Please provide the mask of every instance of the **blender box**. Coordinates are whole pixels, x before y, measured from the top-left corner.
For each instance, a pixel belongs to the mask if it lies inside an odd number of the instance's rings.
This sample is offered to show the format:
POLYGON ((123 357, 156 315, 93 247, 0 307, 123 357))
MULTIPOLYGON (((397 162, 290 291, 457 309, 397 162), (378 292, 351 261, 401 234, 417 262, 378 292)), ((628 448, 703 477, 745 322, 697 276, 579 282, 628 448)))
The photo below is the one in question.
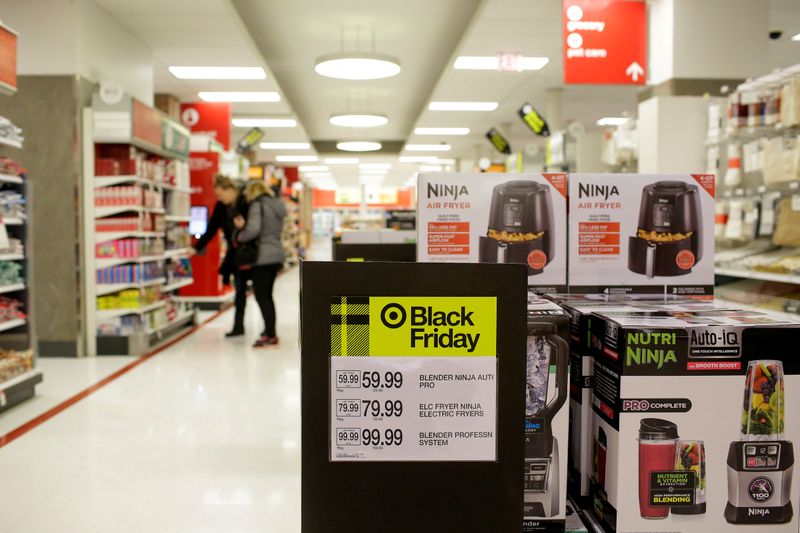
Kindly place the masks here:
POLYGON ((712 295, 714 282, 714 221, 715 217, 714 176, 709 174, 663 175, 629 174, 578 174, 569 176, 569 268, 568 277, 570 293, 649 293, 679 295, 712 295))
POLYGON ((800 339, 800 325, 785 316, 763 312, 716 309, 694 311, 662 309, 636 312, 595 311, 591 326, 591 350, 594 355, 591 488, 593 499, 591 512, 610 532, 677 532, 688 533, 732 531, 748 525, 752 531, 798 532, 799 488, 793 486, 794 458, 793 443, 800 439, 800 410, 797 406, 800 387, 800 360, 796 348, 800 339))
POLYGON ((489 173, 421 173, 418 182, 417 260, 421 262, 460 262, 519 263, 527 266, 529 286, 540 292, 565 292, 567 280, 567 175, 563 173, 527 173, 511 174, 489 173))
POLYGON ((569 317, 558 305, 535 294, 529 289, 527 315, 528 326, 526 392, 524 489, 523 504, 523 531, 564 531, 567 517, 567 477, 566 462, 569 433, 568 416, 569 356, 569 317))

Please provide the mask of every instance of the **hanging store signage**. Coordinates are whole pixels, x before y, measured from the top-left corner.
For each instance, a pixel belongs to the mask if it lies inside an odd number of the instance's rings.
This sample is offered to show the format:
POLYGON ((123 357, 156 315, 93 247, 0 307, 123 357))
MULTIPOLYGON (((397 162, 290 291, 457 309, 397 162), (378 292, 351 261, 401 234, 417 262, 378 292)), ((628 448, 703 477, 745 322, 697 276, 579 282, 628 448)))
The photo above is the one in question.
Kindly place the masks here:
POLYGON ((497 129, 493 127, 486 134, 487 138, 491 143, 500 153, 507 154, 511 154, 511 148, 509 143, 507 140, 497 129))
POLYGON ((0 23, 0 89, 6 92, 11 93, 16 92, 17 86, 17 33, 9 28, 0 23))
POLYGON ((227 102, 191 102, 181 104, 181 122, 190 129, 192 134, 207 135, 219 142, 226 151, 230 150, 231 138, 231 104, 227 102))
POLYGON ((520 108, 518 113, 523 122, 537 135, 546 136, 550 135, 549 127, 546 121, 531 104, 527 103, 520 108))
POLYGON ((563 0, 563 18, 564 81, 568 84, 623 84, 644 85, 646 81, 647 59, 647 23, 646 2, 641 0, 563 0))
POLYGON ((255 127, 248 131, 245 135, 237 144, 236 151, 241 154, 249 152, 264 136, 263 130, 255 127))

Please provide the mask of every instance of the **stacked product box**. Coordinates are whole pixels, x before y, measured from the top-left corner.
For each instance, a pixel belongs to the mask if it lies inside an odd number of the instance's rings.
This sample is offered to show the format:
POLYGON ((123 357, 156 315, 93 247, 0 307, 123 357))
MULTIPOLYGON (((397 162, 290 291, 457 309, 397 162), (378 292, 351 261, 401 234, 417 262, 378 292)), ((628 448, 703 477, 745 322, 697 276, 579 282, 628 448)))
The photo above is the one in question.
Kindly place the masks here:
POLYGON ((565 292, 567 282, 567 212, 566 208, 567 175, 563 173, 547 174, 530 173, 506 174, 435 173, 420 175, 418 185, 417 259, 421 262, 456 262, 519 263, 527 266, 529 286, 540 292, 565 292))
POLYGON ((687 310, 708 304, 675 304, 638 312, 595 312, 591 327, 592 351, 595 357, 592 437, 593 441, 592 473, 593 513, 611 532, 691 532, 730 531, 741 525, 756 526, 752 531, 798 532, 798 488, 791 486, 794 468, 793 442, 800 438, 800 409, 795 395, 800 388, 800 361, 795 350, 800 340, 800 325, 783 315, 749 311, 714 309, 697 311, 687 310))
POLYGON ((569 293, 704 295, 713 295, 715 202, 714 197, 714 176, 709 174, 664 175, 602 174, 571 174, 569 178, 569 293))
POLYGON ((523 500, 523 532, 538 531, 564 531, 567 514, 567 479, 566 462, 569 434, 569 409, 567 404, 569 381, 569 317, 558 305, 535 294, 529 289, 527 313, 528 322, 525 439, 524 495, 523 500))
POLYGON ((164 277, 164 267, 160 264, 153 261, 148 263, 121 265, 112 267, 102 268, 97 270, 97 284, 103 284, 136 283, 158 279, 164 277))

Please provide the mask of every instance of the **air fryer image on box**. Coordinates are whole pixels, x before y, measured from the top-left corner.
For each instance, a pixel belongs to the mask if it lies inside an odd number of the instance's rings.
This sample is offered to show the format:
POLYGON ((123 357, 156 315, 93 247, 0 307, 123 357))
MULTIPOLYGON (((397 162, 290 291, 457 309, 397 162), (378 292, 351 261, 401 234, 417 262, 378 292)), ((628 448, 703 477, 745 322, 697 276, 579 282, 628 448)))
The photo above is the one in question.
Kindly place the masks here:
POLYGON ((698 187, 681 181, 660 181, 643 187, 639 215, 639 222, 636 236, 629 237, 629 249, 628 268, 633 272, 652 278, 656 276, 677 276, 689 273, 702 256, 701 223, 702 219, 698 187))
POLYGON ((527 268, 528 286, 541 294, 567 292, 567 173, 441 173, 419 174, 417 199, 418 215, 417 261, 422 262, 467 262, 524 264, 527 268))
POLYGON ((550 186, 545 184, 529 181, 516 180, 496 185, 492 192, 487 234, 479 239, 479 262, 496 263, 522 263, 527 265, 529 275, 540 274, 553 258, 555 246, 554 227, 550 186))

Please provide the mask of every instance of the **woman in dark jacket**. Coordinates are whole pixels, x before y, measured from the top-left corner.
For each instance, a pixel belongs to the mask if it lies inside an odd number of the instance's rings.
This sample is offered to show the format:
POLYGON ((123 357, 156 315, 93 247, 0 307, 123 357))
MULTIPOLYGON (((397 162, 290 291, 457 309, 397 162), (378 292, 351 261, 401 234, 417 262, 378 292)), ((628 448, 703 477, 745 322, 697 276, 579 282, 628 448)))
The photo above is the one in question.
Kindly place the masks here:
POLYGON ((223 278, 223 283, 229 286, 231 274, 233 276, 235 292, 235 307, 234 324, 232 330, 226 334, 226 338, 244 335, 244 316, 245 312, 247 284, 249 277, 247 271, 240 271, 234 267, 234 248, 233 235, 235 230, 234 219, 239 216, 247 216, 248 207, 243 193, 229 177, 222 175, 215 175, 213 189, 217 202, 208 221, 206 232, 198 239, 193 248, 191 255, 202 252, 208 244, 217 234, 220 229, 228 245, 226 254, 220 266, 219 271, 223 278))
POLYGON ((245 189, 245 197, 249 205, 247 220, 238 218, 233 221, 241 230, 237 238, 238 242, 258 241, 258 255, 249 272, 253 285, 256 300, 261 311, 265 326, 264 332, 256 342, 255 347, 279 344, 275 328, 276 314, 272 293, 275 278, 283 266, 284 252, 281 236, 287 211, 283 201, 261 180, 249 182, 245 189))

